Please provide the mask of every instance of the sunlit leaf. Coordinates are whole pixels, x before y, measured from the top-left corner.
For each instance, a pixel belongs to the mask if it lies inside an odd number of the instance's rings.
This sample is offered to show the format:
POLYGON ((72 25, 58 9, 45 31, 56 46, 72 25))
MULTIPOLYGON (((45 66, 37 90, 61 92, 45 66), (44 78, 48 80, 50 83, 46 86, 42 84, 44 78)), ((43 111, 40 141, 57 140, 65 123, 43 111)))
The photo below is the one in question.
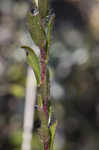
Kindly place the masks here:
POLYGON ((28 64, 31 66, 34 72, 37 82, 38 85, 40 85, 41 78, 40 65, 39 60, 36 54, 35 53, 30 47, 26 46, 22 46, 22 49, 23 47, 26 51, 26 55, 28 64))

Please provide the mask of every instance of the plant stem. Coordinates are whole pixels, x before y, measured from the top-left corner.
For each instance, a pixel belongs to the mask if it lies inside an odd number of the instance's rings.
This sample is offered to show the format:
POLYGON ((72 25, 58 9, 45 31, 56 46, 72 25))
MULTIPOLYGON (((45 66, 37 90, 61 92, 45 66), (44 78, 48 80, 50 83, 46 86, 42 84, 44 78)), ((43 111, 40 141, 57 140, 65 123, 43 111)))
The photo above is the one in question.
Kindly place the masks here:
POLYGON ((48 145, 48 143, 44 143, 44 150, 49 150, 48 145))
POLYGON ((33 40, 35 44, 39 47, 40 51, 40 61, 39 59, 35 53, 34 50, 27 46, 22 46, 22 48, 25 48, 27 56, 27 61, 34 71, 37 83, 38 89, 37 93, 38 101, 38 110, 39 118, 41 122, 41 125, 39 129, 38 127, 38 133, 43 144, 44 150, 53 150, 53 146, 55 133, 56 129, 57 122, 56 121, 52 124, 51 120, 52 114, 52 110, 50 98, 50 82, 49 77, 48 62, 49 54, 50 38, 51 30, 53 23, 53 16, 55 15, 51 15, 49 12, 48 5, 48 0, 38 0, 38 5, 36 4, 35 0, 32 1, 35 3, 35 11, 31 13, 30 11, 28 14, 28 21, 30 33, 33 40))

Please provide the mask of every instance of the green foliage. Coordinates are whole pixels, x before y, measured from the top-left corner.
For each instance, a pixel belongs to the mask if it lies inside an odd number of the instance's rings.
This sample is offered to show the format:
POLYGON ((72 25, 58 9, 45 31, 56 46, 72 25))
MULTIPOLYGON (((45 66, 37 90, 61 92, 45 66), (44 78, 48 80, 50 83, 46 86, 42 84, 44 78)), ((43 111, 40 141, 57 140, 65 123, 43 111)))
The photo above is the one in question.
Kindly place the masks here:
POLYGON ((43 103, 42 98, 40 94, 38 94, 38 104, 40 108, 43 108, 43 103))
POLYGON ((43 18, 47 16, 48 12, 48 0, 33 0, 33 4, 35 7, 36 9, 37 7, 40 13, 41 18, 43 18))
POLYGON ((38 0, 38 7, 40 14, 41 18, 43 18, 47 16, 48 12, 48 0, 38 0))
POLYGON ((22 48, 24 48, 26 52, 27 60, 28 64, 32 67, 33 70, 37 81, 37 85, 39 86, 41 81, 41 76, 40 65, 39 60, 36 54, 35 53, 30 47, 26 46, 22 46, 22 48))
POLYGON ((43 145, 40 140, 39 136, 37 134, 33 134, 32 139, 32 150, 40 150, 41 149, 42 150, 43 149, 43 145))
POLYGON ((50 132, 51 136, 50 143, 50 150, 53 150, 54 139, 56 130, 57 125, 57 121, 55 121, 50 127, 50 132))
POLYGON ((36 45, 40 47, 44 47, 45 42, 46 38, 46 36, 43 28, 41 24, 40 16, 39 11, 35 11, 34 14, 33 14, 29 12, 28 11, 27 17, 28 21, 28 25, 32 39, 35 43, 36 45))
POLYGON ((47 58, 49 55, 49 50, 51 42, 51 33, 54 20, 55 16, 54 14, 52 15, 51 15, 48 21, 48 25, 46 26, 48 26, 47 33, 47 58))
POLYGON ((44 112, 43 109, 39 109, 38 112, 39 110, 39 115, 41 122, 41 126, 38 130, 38 134, 39 134, 42 141, 43 142, 48 141, 50 139, 50 135, 48 125, 47 117, 44 112))
POLYGON ((51 122, 52 112, 52 108, 50 100, 48 103, 48 124, 49 126, 51 122))
POLYGON ((47 149, 44 146, 44 150, 49 150, 53 150, 53 146, 55 133, 57 124, 57 122, 56 122, 50 126, 51 122, 51 118, 52 112, 51 102, 49 101, 50 97, 50 84, 49 73, 48 64, 49 50, 51 38, 51 33, 53 22, 55 16, 53 15, 49 15, 48 8, 48 0, 33 0, 34 5, 35 9, 32 15, 32 13, 28 12, 27 18, 28 16, 28 24, 30 32, 32 39, 37 46, 39 47, 40 51, 40 62, 39 60, 35 53, 30 47, 26 46, 21 46, 26 50, 27 60, 28 64, 32 67, 33 71, 34 71, 37 82, 37 84, 39 87, 37 95, 38 99, 38 105, 37 109, 40 121, 41 121, 41 125, 39 129, 38 128, 38 133, 43 144, 46 145, 47 145, 47 149))

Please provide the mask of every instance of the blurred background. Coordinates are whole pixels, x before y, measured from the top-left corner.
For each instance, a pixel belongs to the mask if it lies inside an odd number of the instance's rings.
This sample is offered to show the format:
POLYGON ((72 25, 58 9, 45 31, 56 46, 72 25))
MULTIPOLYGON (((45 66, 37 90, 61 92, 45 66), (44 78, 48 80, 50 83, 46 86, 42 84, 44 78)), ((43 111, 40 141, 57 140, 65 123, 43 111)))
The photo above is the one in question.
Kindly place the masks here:
MULTIPOLYGON (((99 0, 50 0, 50 6, 52 11, 56 14, 54 26, 53 28, 52 43, 50 50, 50 59, 49 63, 51 75, 51 94, 52 100, 55 106, 55 113, 54 111, 55 117, 58 121, 58 126, 55 139, 55 144, 54 146, 55 150, 98 150, 99 148, 99 0)), ((26 14, 31 4, 31 0, 0 0, 0 150, 21 150, 23 127, 24 109, 27 73, 27 65, 24 51, 22 51, 20 47, 24 44, 27 45, 32 46, 33 44, 27 29, 26 22, 26 14)), ((39 126, 35 114, 34 127, 33 131, 32 144, 32 150, 40 150, 41 144, 36 135, 36 128, 39 126)))

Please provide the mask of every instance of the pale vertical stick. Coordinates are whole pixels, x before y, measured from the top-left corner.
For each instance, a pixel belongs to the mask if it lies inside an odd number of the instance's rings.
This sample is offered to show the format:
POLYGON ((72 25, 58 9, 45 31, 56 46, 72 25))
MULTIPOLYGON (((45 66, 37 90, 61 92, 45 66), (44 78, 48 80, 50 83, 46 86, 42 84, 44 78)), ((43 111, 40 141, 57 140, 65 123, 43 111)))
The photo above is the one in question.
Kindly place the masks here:
POLYGON ((24 119, 24 127, 23 138, 21 150, 30 150, 31 148, 32 133, 34 118, 34 108, 36 96, 36 82, 34 73, 30 67, 28 67, 27 81, 26 90, 26 95, 25 104, 24 119))

